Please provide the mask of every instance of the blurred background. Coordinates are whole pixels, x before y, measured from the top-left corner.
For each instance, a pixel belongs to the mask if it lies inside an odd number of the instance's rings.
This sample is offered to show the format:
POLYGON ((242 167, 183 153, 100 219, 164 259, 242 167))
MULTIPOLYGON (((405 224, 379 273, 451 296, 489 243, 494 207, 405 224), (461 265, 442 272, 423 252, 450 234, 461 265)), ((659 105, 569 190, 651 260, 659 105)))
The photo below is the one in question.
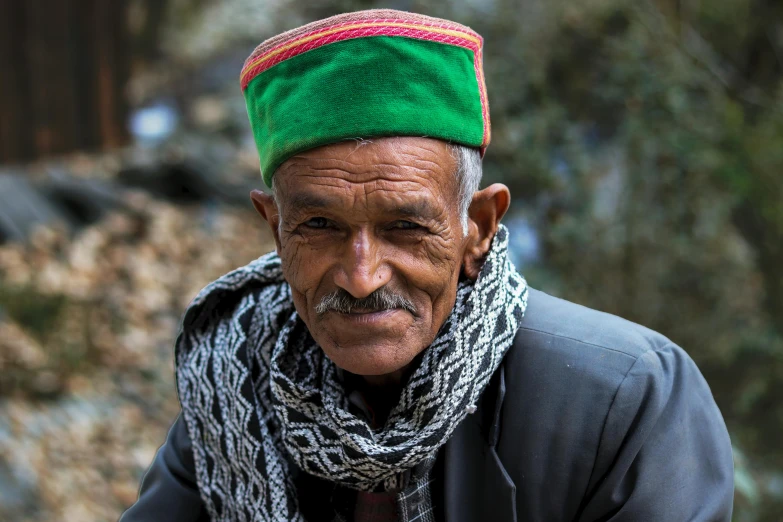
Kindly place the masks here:
POLYGON ((567 299, 628 318, 660 331, 685 348, 699 364, 726 419, 735 448, 736 522, 783 521, 783 6, 779 0, 487 0, 436 1, 152 0, 0 0, 0 521, 113 521, 135 500, 139 482, 179 409, 173 377, 173 345, 181 313, 199 289, 215 278, 273 248, 250 204, 248 191, 263 185, 237 78, 245 57, 264 38, 314 19, 360 8, 389 7, 449 18, 471 26, 485 37, 485 61, 494 137, 485 159, 485 183, 500 181, 510 186, 514 199, 509 217, 515 262, 533 286, 567 299))

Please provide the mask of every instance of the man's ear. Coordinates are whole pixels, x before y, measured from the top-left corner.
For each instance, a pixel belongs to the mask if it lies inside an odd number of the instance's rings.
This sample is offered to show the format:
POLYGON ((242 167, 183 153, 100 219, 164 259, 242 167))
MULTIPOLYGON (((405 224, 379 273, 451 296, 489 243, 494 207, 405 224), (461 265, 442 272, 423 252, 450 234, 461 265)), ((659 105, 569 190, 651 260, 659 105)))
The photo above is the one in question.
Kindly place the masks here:
POLYGON ((476 281, 484 263, 485 258, 490 249, 491 243, 497 231, 501 219, 509 208, 510 202, 510 191, 504 184, 495 184, 475 193, 468 211, 468 230, 467 243, 463 259, 463 269, 466 277, 476 281))
POLYGON ((255 209, 268 224, 275 240, 277 253, 280 254, 281 246, 279 234, 279 230, 280 218, 277 204, 272 196, 259 190, 252 190, 250 196, 255 209))

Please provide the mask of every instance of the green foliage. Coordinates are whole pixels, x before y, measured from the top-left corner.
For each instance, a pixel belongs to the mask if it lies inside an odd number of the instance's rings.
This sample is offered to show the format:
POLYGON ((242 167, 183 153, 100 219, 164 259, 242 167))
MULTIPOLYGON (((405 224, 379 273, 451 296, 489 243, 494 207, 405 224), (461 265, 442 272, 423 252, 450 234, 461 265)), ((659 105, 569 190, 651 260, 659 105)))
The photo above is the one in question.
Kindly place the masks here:
POLYGON ((60 395, 65 379, 71 375, 89 373, 100 361, 94 357, 90 331, 92 306, 88 303, 75 301, 61 294, 46 294, 29 285, 9 285, 0 281, 0 313, 22 328, 31 338, 31 344, 20 343, 16 351, 12 350, 0 354, 0 370, 5 377, 0 382, 0 398, 22 392, 36 399, 52 399, 60 395))
POLYGON ((0 282, 0 310, 34 336, 40 341, 45 341, 51 332, 51 325, 58 323, 62 313, 68 303, 63 295, 44 295, 29 288, 8 285, 0 282))

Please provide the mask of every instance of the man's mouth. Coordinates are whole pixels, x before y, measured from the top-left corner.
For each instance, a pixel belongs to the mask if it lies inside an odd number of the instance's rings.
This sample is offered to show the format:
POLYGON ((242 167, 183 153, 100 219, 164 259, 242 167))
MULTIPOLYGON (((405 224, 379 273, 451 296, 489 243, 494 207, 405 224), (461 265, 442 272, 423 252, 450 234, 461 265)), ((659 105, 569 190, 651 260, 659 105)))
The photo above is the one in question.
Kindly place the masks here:
POLYGON ((344 313, 348 315, 353 314, 370 314, 379 313, 396 310, 399 308, 369 309, 371 308, 354 308, 349 312, 338 312, 340 313, 344 313))
POLYGON ((359 325, 364 325, 368 326, 378 324, 387 323, 395 318, 400 313, 405 313, 405 310, 399 308, 379 309, 352 309, 349 313, 334 311, 334 315, 341 320, 359 325))

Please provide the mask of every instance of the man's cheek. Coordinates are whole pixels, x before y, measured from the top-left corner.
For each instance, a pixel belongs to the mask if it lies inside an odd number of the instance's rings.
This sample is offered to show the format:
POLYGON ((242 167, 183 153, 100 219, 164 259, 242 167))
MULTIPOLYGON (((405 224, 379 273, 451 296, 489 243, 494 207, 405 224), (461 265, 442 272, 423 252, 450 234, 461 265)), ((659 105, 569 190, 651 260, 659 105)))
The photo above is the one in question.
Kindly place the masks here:
POLYGON ((440 287, 450 282, 452 278, 452 274, 459 268, 460 257, 452 245, 446 245, 439 242, 432 242, 426 246, 425 255, 422 257, 420 266, 418 270, 419 274, 427 279, 429 283, 435 286, 440 287))
MULTIPOLYGON (((307 269, 310 257, 305 246, 299 238, 294 238, 286 241, 283 246, 281 256, 282 266, 284 275, 289 284, 301 278, 307 276, 307 269)), ((311 268, 315 266, 310 264, 311 268)))
POLYGON ((429 262, 435 265, 452 264, 457 255, 455 243, 452 239, 450 234, 433 234, 424 239, 421 243, 422 250, 429 262))
POLYGON ((314 295, 322 282, 327 264, 323 256, 310 255, 305 248, 295 248, 282 259, 282 264, 283 274, 286 280, 293 290, 298 293, 309 298, 314 295))

